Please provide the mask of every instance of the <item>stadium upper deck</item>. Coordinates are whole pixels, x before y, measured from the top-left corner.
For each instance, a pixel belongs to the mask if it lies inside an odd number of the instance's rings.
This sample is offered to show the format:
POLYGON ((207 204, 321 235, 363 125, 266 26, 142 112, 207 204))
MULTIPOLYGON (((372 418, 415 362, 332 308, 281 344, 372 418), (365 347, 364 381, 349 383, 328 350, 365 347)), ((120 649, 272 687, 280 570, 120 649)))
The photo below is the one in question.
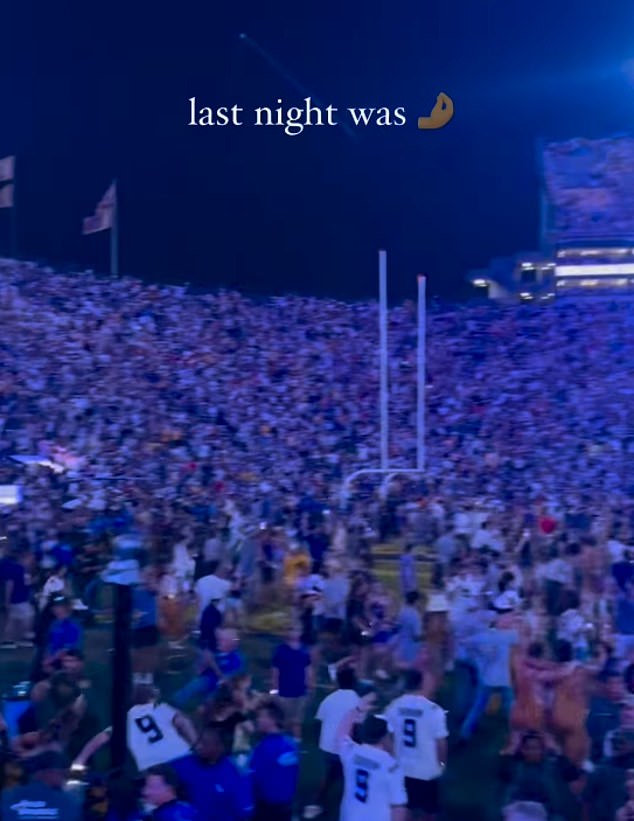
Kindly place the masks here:
POLYGON ((561 142, 548 142, 540 145, 541 205, 541 253, 521 253, 505 260, 495 260, 487 270, 472 272, 468 278, 475 285, 488 288, 491 298, 548 299, 558 294, 575 295, 609 291, 628 296, 634 296, 634 137, 620 135, 596 140, 576 138, 561 142))

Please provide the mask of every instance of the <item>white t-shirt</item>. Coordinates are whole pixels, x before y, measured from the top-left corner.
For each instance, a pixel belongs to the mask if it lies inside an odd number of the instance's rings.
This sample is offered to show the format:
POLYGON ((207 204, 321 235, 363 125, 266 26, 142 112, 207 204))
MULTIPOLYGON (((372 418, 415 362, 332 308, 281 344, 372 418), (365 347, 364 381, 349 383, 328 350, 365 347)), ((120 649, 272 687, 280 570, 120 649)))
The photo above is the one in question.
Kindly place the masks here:
POLYGON ((154 766, 176 760, 190 753, 190 746, 174 727, 174 721, 177 711, 168 704, 160 703, 133 706, 128 712, 127 724, 128 748, 135 760, 140 772, 154 766))
POLYGON ((179 592, 190 592, 195 574, 195 561, 190 555, 186 545, 182 544, 175 545, 173 559, 170 566, 170 570, 172 574, 177 581, 179 586, 179 592))
POLYGON ((395 747, 395 755, 406 777, 422 780, 431 780, 439 777, 443 771, 438 758, 436 741, 448 737, 445 712, 440 706, 421 695, 405 694, 390 704, 385 713, 387 719, 394 733, 395 747))
POLYGON ((472 549, 477 550, 483 549, 484 547, 488 547, 494 549, 495 536, 491 531, 483 529, 478 529, 471 540, 471 545, 472 549))
POLYGON ((213 601, 218 602, 217 607, 220 612, 224 612, 225 599, 231 587, 231 583, 227 580, 221 578, 216 575, 209 575, 201 578, 196 582, 195 589, 199 602, 200 609, 199 614, 201 615, 209 604, 213 601))
POLYGON ((53 595, 63 592, 65 587, 65 583, 63 579, 53 574, 44 584, 39 600, 40 608, 43 609, 49 601, 53 595))
POLYGON ((297 592, 300 594, 311 594, 315 595, 313 606, 313 612, 314 616, 323 616, 324 612, 323 594, 324 584, 324 579, 319 575, 313 574, 297 582, 297 592))
POLYGON ((344 793, 341 806, 340 821, 391 821, 391 811, 393 806, 406 806, 407 800, 403 773, 394 758, 385 751, 366 744, 359 745, 347 737, 340 746, 340 753, 344 774, 344 793))
POLYGON ((628 547, 617 539, 610 539, 607 543, 607 547, 610 557, 611 563, 613 564, 622 561, 626 550, 628 547))
POLYGON ((222 558, 223 548, 223 544, 221 540, 215 536, 206 540, 203 549, 203 554, 205 561, 209 562, 218 561, 222 558))
POLYGON ((558 582, 563 585, 572 585, 574 576, 572 568, 568 562, 560 558, 554 558, 537 568, 537 577, 546 581, 558 582))
POLYGON ((359 705, 361 699, 354 690, 345 689, 339 689, 326 697, 319 706, 316 717, 321 723, 321 729, 319 746, 322 751, 334 754, 338 754, 336 735, 344 717, 359 705))
POLYGON ((159 584, 159 595, 166 597, 172 597, 178 595, 181 591, 179 581, 173 573, 174 572, 170 570, 161 577, 159 584))

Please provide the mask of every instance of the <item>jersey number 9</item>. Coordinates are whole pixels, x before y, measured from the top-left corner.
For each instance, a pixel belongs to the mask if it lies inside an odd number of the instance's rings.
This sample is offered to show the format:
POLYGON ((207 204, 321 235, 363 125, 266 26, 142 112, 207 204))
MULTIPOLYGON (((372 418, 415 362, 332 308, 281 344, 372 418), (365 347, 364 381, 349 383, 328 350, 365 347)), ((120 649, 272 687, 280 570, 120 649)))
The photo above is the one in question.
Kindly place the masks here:
POLYGON ((362 769, 357 769, 355 773, 355 798, 362 803, 366 803, 368 799, 369 783, 369 771, 362 769))
POLYGON ((151 715, 144 715, 135 720, 136 725, 146 738, 150 744, 154 744, 162 740, 165 737, 151 715))
POLYGON ((406 748, 415 748, 417 744, 416 722, 412 719, 405 719, 403 726, 403 743, 406 748))

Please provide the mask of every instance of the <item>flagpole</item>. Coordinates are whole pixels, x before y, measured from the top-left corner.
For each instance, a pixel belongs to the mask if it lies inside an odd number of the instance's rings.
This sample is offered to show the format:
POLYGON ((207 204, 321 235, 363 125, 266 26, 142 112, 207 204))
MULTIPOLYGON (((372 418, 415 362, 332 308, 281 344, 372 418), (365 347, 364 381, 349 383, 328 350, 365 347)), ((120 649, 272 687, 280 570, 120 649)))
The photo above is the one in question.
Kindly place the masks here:
POLYGON ((17 193, 16 179, 17 157, 14 156, 13 163, 13 178, 12 182, 13 188, 13 202, 11 210, 10 225, 10 254, 13 259, 17 259, 18 252, 17 233, 17 193))
POLYGON ((113 216, 110 237, 110 264, 111 272, 114 276, 118 276, 119 270, 119 248, 118 225, 118 196, 117 181, 115 178, 114 183, 114 193, 113 216))

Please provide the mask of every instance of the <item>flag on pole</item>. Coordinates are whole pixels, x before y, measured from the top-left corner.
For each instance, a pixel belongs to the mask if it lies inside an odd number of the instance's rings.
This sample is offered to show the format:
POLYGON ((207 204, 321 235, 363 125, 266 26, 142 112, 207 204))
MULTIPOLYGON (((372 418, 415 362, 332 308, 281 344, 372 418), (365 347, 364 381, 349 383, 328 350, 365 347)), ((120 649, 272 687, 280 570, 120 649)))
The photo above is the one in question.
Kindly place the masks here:
POLYGON ((0 188, 0 208, 14 208, 14 184, 8 184, 0 188))
POLYGON ((0 159, 0 182, 8 182, 14 180, 15 164, 15 156, 8 156, 0 159))
POLYGON ((95 233, 106 230, 112 229, 114 223, 116 202, 116 184, 112 183, 97 206, 95 214, 83 220, 83 229, 82 233, 85 235, 95 233))

